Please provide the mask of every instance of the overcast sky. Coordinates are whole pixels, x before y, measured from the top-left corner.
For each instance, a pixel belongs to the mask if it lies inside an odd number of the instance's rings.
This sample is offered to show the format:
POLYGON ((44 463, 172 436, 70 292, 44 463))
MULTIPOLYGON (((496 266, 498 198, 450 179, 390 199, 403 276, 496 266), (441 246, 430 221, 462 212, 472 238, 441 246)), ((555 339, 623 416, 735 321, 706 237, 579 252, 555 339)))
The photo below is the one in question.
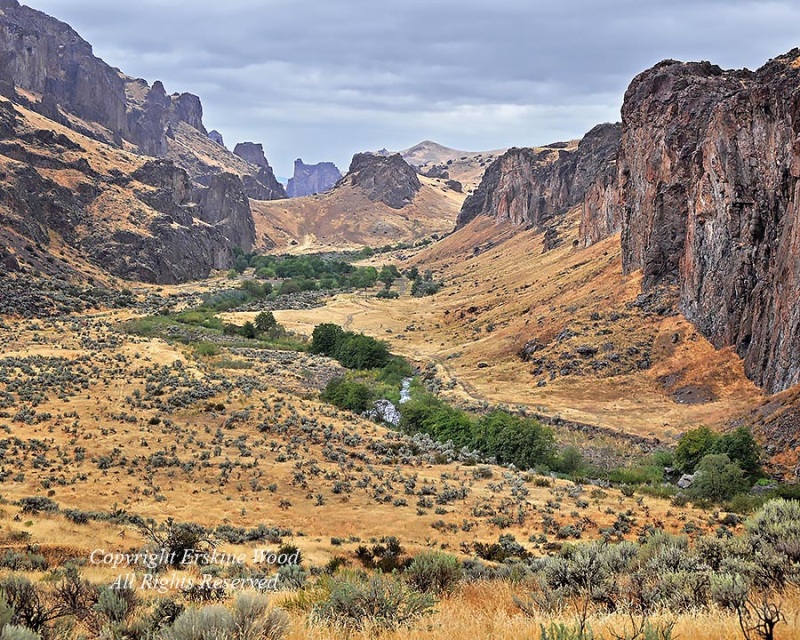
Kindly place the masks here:
POLYGON ((308 163, 331 160, 345 171, 354 152, 382 148, 399 150, 427 138, 458 149, 479 150, 540 144, 579 137, 598 122, 617 121, 624 92, 633 75, 662 59, 710 60, 724 67, 758 67, 768 59, 800 45, 800 1, 701 0, 363 0, 21 0, 72 25, 94 48, 96 55, 130 75, 164 82, 167 91, 198 93, 204 105, 206 128, 220 130, 229 148, 243 140, 261 141, 278 176, 291 175, 293 159, 300 156, 308 163))

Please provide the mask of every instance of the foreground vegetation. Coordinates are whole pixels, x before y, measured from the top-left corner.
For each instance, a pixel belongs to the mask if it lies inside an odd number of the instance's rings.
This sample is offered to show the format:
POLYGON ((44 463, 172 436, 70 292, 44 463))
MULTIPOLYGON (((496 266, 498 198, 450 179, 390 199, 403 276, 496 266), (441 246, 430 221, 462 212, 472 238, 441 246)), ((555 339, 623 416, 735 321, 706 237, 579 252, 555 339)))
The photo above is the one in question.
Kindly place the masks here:
MULTIPOLYGON (((232 638, 278 640, 302 630, 305 625, 335 634, 380 636, 396 631, 411 634, 440 607, 481 585, 508 598, 505 606, 516 611, 517 626, 530 638, 666 640, 678 637, 675 630, 682 618, 707 615, 736 624, 738 634, 748 640, 788 637, 800 608, 796 590, 800 585, 800 503, 774 499, 752 516, 741 535, 719 534, 694 540, 653 529, 642 531, 637 540, 567 544, 551 557, 534 556, 511 536, 500 536, 497 544, 475 548, 477 557, 463 559, 446 552, 429 550, 410 556, 395 537, 358 547, 352 555, 337 555, 324 566, 307 566, 297 553, 298 562, 278 568, 279 593, 240 591, 196 584, 153 594, 122 585, 95 584, 84 578, 78 563, 42 567, 49 572, 44 580, 31 581, 23 562, 0 578, 0 637, 8 639, 63 638, 82 637, 179 640, 232 638)), ((138 523, 153 545, 143 550, 171 552, 217 544, 209 532, 196 525, 138 523)), ((264 576, 261 567, 201 566, 195 572, 240 579, 264 576)), ((228 538, 231 533, 219 528, 217 535, 228 538)), ((297 548, 283 547, 287 554, 297 548)))

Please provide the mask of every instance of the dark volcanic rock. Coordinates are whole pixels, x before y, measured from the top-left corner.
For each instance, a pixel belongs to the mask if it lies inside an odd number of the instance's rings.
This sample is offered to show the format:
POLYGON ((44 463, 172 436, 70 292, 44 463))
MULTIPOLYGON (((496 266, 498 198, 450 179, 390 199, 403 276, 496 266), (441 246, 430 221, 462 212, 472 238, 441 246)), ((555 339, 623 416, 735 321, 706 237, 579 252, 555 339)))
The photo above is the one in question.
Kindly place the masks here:
POLYGON ((225 147, 224 140, 222 134, 215 130, 211 130, 208 134, 209 139, 218 144, 225 147))
POLYGON ((342 174, 332 162, 323 162, 312 165, 306 165, 299 157, 294 164, 294 176, 289 179, 286 192, 289 198, 300 197, 325 192, 331 188, 341 179, 342 174))
POLYGON ((198 199, 201 211, 200 218, 217 229, 235 246, 247 251, 252 249, 256 237, 253 219, 245 189, 242 182, 238 176, 228 173, 213 176, 208 188, 203 188, 198 199))
POLYGON ((242 142, 235 146, 233 153, 258 169, 256 174, 243 177, 244 185, 247 196, 255 200, 272 200, 287 198, 285 188, 277 180, 272 169, 267 160, 263 149, 263 145, 250 142, 242 142))
POLYGON ((172 118, 174 122, 184 122, 193 128, 204 134, 208 134, 203 124, 203 108, 199 97, 189 93, 182 93, 171 98, 173 109, 172 118))
POLYGON ((169 97, 159 81, 147 90, 145 82, 127 78, 93 54, 92 47, 68 25, 40 12, 21 5, 15 0, 0 0, 0 84, 5 94, 12 93, 14 85, 41 95, 41 100, 27 105, 51 119, 88 135, 120 144, 123 137, 137 145, 141 153, 160 157, 166 155, 168 126, 183 121, 205 134, 199 97, 186 93, 169 97), (113 140, 71 122, 63 115, 62 110, 74 114, 84 120, 101 124, 111 132, 113 140), (126 91, 127 83, 143 83, 147 92, 142 104, 131 100, 126 91))
POLYGON ((52 100, 84 119, 98 122, 113 131, 123 132, 127 129, 125 88, 123 80, 115 70, 93 55, 92 47, 67 25, 38 11, 22 6, 15 0, 3 0, 0 4, 0 52, 0 79, 39 94, 45 94, 52 100))
POLYGON ((598 177, 608 173, 615 160, 620 136, 620 126, 616 124, 603 124, 596 127, 586 134, 574 151, 550 147, 539 150, 524 148, 513 148, 492 163, 487 169, 477 189, 464 203, 457 220, 457 229, 480 215, 489 215, 500 221, 508 221, 514 224, 540 226, 549 220, 564 213, 582 201, 598 177))
POLYGON ((663 62, 636 77, 627 91, 623 107, 623 133, 618 165, 619 187, 613 199, 622 228, 623 264, 626 272, 643 269, 645 291, 664 283, 679 285, 681 312, 718 347, 733 345, 744 359, 746 374, 773 393, 800 382, 800 306, 797 301, 800 279, 800 49, 767 63, 757 71, 725 71, 708 63, 663 62))
POLYGON ((398 154, 383 156, 367 153, 360 153, 353 156, 347 177, 352 185, 363 190, 367 197, 374 202, 380 201, 394 209, 400 209, 412 202, 421 186, 415 170, 398 154))

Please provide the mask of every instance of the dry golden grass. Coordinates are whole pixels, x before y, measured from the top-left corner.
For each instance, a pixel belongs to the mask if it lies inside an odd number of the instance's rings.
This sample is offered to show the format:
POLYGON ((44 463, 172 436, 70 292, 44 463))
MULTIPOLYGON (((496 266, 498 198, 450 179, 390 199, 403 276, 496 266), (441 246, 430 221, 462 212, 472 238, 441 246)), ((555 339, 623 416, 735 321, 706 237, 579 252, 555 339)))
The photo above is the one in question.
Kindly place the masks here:
POLYGON ((358 249, 364 246, 381 246, 402 241, 414 241, 435 234, 442 234, 451 230, 465 196, 448 189, 427 178, 420 177, 423 186, 411 204, 398 210, 369 200, 360 190, 345 185, 323 194, 270 202, 252 201, 251 205, 256 223, 257 246, 264 246, 265 241, 275 243, 277 250, 293 253, 346 249, 358 249))
MULTIPOLYGON (((527 406, 540 412, 667 441, 700 424, 718 425, 761 401, 763 394, 745 377, 740 359, 729 349, 718 351, 680 316, 659 316, 630 306, 640 293, 640 274, 622 275, 618 236, 586 249, 574 248, 575 214, 562 232, 563 244, 543 254, 541 234, 480 219, 413 258, 408 263, 431 269, 447 283, 440 294, 421 300, 405 296, 389 302, 357 294, 338 295, 322 309, 277 312, 279 320, 290 328, 307 334, 319 322, 332 322, 385 339, 394 350, 420 363, 435 361, 445 382, 456 380, 451 397, 527 406), (534 336, 548 346, 535 357, 547 356, 557 362, 561 353, 585 344, 597 347, 610 342, 619 353, 639 344, 647 344, 652 366, 645 370, 636 369, 612 376, 584 370, 582 375, 557 376, 555 380, 531 373, 535 366, 521 361, 517 353, 534 336), (714 401, 684 405, 673 398, 675 389, 699 387, 714 395, 714 401), (567 327, 581 335, 560 342, 555 337, 567 327), (600 321, 591 320, 592 311, 602 314, 600 321), (539 388, 536 382, 544 378, 548 385, 539 388), (621 317, 615 321, 609 319, 614 311, 621 317), (473 256, 473 247, 482 248, 473 256)), ((382 256, 370 260, 376 264, 391 260, 382 256)))

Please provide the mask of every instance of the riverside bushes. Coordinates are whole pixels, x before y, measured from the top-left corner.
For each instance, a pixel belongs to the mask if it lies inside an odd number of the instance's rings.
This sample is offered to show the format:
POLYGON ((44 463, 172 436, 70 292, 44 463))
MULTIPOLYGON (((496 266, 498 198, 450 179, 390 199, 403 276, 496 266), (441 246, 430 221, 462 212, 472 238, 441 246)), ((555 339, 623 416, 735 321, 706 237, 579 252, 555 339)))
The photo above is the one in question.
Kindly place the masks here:
POLYGON ((401 406, 400 429, 408 433, 425 433, 441 442, 452 441, 456 448, 465 447, 479 451, 488 457, 494 457, 500 464, 512 464, 521 468, 544 467, 553 464, 555 457, 555 439, 552 430, 535 420, 521 417, 502 410, 495 410, 477 419, 466 412, 451 406, 431 394, 417 394, 401 406))
POLYGON ((320 354, 335 358, 347 369, 371 369, 384 367, 389 363, 390 357, 387 345, 383 342, 371 337, 358 333, 346 331, 336 324, 326 323, 315 326, 310 347, 312 353, 320 354))

